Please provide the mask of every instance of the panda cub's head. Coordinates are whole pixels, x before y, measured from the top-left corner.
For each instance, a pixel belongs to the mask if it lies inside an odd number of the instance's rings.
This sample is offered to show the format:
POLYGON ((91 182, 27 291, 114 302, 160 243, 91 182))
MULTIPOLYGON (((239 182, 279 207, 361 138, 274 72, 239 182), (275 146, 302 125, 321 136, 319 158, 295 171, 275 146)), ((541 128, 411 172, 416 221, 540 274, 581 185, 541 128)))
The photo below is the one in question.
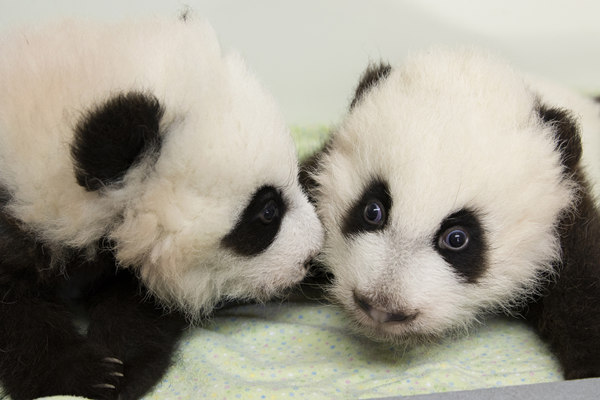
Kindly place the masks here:
POLYGON ((189 19, 185 22, 159 20, 105 24, 66 22, 43 29, 21 32, 3 41, 0 79, 3 95, 0 104, 0 183, 9 196, 3 209, 50 249, 54 249, 58 264, 64 249, 83 249, 93 255, 98 242, 110 246, 121 266, 135 269, 156 297, 195 316, 209 311, 215 303, 226 298, 265 299, 300 281, 306 275, 306 262, 319 250, 323 231, 314 210, 299 186, 295 147, 275 103, 236 54, 222 54, 214 31, 204 22, 189 19))
POLYGON ((382 65, 369 68, 359 86, 349 113, 322 154, 314 175, 317 210, 326 230, 322 261, 335 276, 330 293, 347 311, 360 330, 376 338, 385 339, 429 338, 467 327, 485 311, 511 310, 535 294, 540 281, 552 275, 552 264, 559 257, 560 245, 556 230, 559 219, 572 206, 576 193, 570 174, 580 158, 581 149, 576 127, 568 113, 542 101, 512 69, 491 57, 468 50, 436 50, 413 57, 401 67, 382 65))

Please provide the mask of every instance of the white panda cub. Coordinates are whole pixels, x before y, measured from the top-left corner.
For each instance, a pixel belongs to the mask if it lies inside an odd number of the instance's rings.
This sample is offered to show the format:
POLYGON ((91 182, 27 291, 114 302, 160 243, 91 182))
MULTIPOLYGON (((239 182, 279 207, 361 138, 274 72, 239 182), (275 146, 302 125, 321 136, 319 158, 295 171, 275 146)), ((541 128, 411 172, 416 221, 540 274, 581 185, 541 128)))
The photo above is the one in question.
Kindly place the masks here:
POLYGON ((211 26, 201 21, 186 18, 180 21, 155 20, 102 23, 70 21, 3 34, 0 41, 0 321, 0 384, 14 400, 61 394, 101 398, 137 398, 147 391, 169 365, 170 353, 186 320, 179 315, 167 314, 146 298, 149 293, 169 309, 179 310, 192 321, 209 313, 217 302, 230 299, 266 300, 303 279, 308 261, 320 249, 323 233, 319 220, 299 184, 295 147, 276 105, 236 53, 223 54, 211 26), (90 323, 86 335, 77 332, 67 303, 74 299, 86 306, 90 323))
POLYGON ((462 331, 489 312, 525 313, 558 356, 567 378, 600 376, 600 219, 586 175, 600 177, 600 148, 583 148, 590 165, 584 165, 580 135, 589 138, 590 146, 597 146, 600 133, 600 103, 573 95, 563 98, 544 95, 502 61, 470 49, 435 49, 412 57, 403 65, 392 67, 384 63, 370 67, 359 84, 349 112, 322 153, 308 163, 311 193, 326 231, 321 260, 333 277, 330 295, 345 309, 358 330, 377 339, 409 343, 462 331))

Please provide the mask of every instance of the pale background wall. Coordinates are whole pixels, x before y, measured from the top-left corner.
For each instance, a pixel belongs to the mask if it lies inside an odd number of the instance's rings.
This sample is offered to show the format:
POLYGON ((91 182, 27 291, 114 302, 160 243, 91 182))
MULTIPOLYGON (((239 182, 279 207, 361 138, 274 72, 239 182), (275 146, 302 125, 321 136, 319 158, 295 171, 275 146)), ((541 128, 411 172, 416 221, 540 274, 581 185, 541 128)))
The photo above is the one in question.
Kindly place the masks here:
POLYGON ((211 21, 219 33, 224 46, 237 48, 278 100, 290 124, 306 124, 336 123, 346 109, 359 75, 370 60, 399 61, 409 52, 434 44, 477 44, 494 50, 523 69, 552 78, 579 89, 600 93, 600 2, 596 0, 504 0, 500 1, 452 0, 295 0, 188 0, 184 1, 146 0, 51 0, 0 0, 0 31, 15 24, 35 23, 52 18, 67 16, 76 16, 107 20, 148 15, 176 15, 186 5, 211 21))

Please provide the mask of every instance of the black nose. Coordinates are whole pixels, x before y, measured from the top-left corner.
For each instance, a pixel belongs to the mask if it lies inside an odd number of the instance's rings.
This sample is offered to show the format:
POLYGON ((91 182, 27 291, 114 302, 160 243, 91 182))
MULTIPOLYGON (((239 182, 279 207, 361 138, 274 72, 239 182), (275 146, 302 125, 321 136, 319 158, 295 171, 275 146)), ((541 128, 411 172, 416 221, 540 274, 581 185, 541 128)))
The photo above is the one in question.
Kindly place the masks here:
POLYGON ((373 306, 371 301, 366 296, 362 295, 355 291, 354 294, 354 301, 365 314, 374 321, 380 323, 401 322, 410 321, 416 317, 417 313, 409 313, 398 310, 389 311, 384 309, 373 306))

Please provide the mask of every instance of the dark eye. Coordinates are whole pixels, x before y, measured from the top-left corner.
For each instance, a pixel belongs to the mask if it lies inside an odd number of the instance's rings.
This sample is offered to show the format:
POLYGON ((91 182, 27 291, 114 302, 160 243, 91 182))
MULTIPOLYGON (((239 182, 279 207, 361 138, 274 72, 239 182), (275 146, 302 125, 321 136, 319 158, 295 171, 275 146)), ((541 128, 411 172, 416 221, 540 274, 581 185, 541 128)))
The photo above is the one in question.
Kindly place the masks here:
POLYGON ((222 242, 223 246, 233 250, 239 255, 248 256, 254 256, 264 251, 274 242, 286 213, 286 204, 279 190, 272 186, 263 186, 256 191, 239 217, 234 227, 223 237, 222 242))
POLYGON ((469 242, 469 234, 464 228, 460 227, 453 227, 448 229, 440 236, 439 243, 440 248, 444 248, 450 250, 456 251, 460 251, 464 249, 468 246, 469 242))
POLYGON ((265 205, 258 215, 259 219, 265 224, 270 224, 273 220, 279 216, 279 209, 276 202, 273 200, 269 200, 265 205))
POLYGON ((380 225, 384 220, 384 208, 382 204, 377 201, 373 201, 368 203, 365 207, 363 211, 363 217, 366 222, 373 225, 380 225))
POLYGON ((348 210, 342 226, 342 233, 348 237, 358 234, 383 230, 387 225, 387 221, 392 209, 392 201, 389 189, 387 183, 378 179, 374 179, 364 190, 360 196, 348 210))

